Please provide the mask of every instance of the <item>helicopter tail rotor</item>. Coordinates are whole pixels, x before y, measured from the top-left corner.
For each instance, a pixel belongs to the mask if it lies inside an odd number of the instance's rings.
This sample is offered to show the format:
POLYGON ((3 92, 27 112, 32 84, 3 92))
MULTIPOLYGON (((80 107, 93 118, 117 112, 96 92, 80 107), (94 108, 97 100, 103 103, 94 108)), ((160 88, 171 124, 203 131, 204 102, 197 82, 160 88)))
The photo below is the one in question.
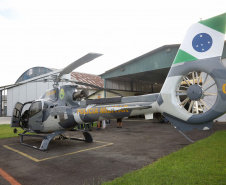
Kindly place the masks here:
POLYGON ((191 26, 187 33, 187 34, 179 49, 157 101, 157 108, 171 123, 182 131, 186 131, 196 129, 202 130, 211 128, 213 120, 217 118, 226 112, 226 76, 225 67, 222 63, 221 59, 224 43, 224 37, 226 25, 226 13, 221 15, 202 21, 191 26))

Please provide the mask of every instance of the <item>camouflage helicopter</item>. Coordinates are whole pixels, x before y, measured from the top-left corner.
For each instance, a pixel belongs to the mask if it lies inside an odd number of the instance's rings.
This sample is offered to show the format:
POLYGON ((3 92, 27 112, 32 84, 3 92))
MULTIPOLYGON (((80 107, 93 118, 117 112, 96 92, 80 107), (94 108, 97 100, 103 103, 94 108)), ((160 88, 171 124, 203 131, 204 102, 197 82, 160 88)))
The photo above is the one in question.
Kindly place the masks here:
MULTIPOLYGON (((137 96, 105 98, 92 100, 86 99, 82 100, 86 95, 86 91, 76 92, 77 85, 64 85, 59 87, 59 82, 66 81, 71 81, 62 78, 63 75, 69 73, 76 68, 100 56, 102 54, 90 53, 66 67, 59 74, 53 75, 51 79, 45 79, 45 81, 52 80, 54 81, 53 89, 47 91, 40 99, 22 104, 18 102, 14 108, 11 124, 12 127, 20 127, 25 131, 21 136, 21 143, 26 145, 23 141, 23 136, 31 136, 25 132, 30 132, 37 133, 31 137, 42 137, 43 139, 40 147, 33 147, 42 150, 47 150, 50 141, 56 136, 61 135, 65 132, 81 124, 110 119, 122 118, 137 115, 145 115, 145 118, 150 118, 153 113, 159 112, 166 118, 180 131, 187 131, 195 129, 203 130, 212 128, 213 120, 226 112, 226 70, 221 58, 224 45, 224 37, 226 26, 226 13, 204 20, 192 25, 189 29, 179 49, 160 93, 137 96), (210 95, 214 99, 212 104, 207 104, 207 99, 210 95)), ((86 131, 84 131, 84 141, 93 142, 92 136, 86 131)), ((93 85, 79 82, 74 83, 85 85, 93 85)), ((100 88, 104 90, 111 90, 109 89, 100 88)))

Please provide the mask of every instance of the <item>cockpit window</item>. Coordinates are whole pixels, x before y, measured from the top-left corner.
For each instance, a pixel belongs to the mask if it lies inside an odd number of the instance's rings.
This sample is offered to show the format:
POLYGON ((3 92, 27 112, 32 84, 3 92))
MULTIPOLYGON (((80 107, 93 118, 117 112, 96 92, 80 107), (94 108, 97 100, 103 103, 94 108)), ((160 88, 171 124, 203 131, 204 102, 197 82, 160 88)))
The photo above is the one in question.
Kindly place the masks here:
POLYGON ((32 104, 30 108, 30 112, 29 117, 31 117, 38 113, 42 110, 42 103, 40 102, 36 102, 32 103, 32 104))
POLYGON ((13 112, 13 116, 17 118, 19 118, 21 109, 23 105, 24 104, 19 103, 18 101, 17 104, 16 104, 13 112))

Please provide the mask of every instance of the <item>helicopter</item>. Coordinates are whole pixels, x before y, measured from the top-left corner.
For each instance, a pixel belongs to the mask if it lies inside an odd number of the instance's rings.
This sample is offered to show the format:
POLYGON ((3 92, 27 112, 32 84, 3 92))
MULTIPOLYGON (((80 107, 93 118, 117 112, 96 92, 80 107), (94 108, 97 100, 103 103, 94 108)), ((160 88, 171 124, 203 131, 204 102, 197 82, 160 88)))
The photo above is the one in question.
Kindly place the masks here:
MULTIPOLYGON (((77 91, 78 84, 84 85, 112 92, 112 90, 95 86, 90 84, 70 80, 63 78, 63 75, 68 74, 78 67, 102 55, 97 53, 90 53, 77 60, 55 74, 52 74, 50 78, 45 78, 43 82, 50 81, 54 81, 53 88, 45 92, 39 99, 29 102, 22 103, 17 102, 14 108, 11 123, 11 127, 20 127, 25 131, 20 135, 22 144, 41 150, 47 150, 50 142, 55 136, 61 136, 65 139, 79 140, 76 138, 68 138, 62 134, 68 131, 74 131, 76 126, 86 123, 97 121, 121 118, 138 115, 145 115, 146 120, 152 118, 153 113, 160 112, 178 131, 189 131, 195 129, 203 130, 212 128, 213 120, 222 115, 226 112, 226 71, 225 67, 222 63, 221 58, 224 45, 224 37, 226 25, 226 13, 201 21, 192 25, 189 29, 180 47, 161 90, 160 93, 126 97, 118 96, 112 98, 86 99, 87 93, 85 90, 77 91), (23 143, 23 137, 40 137, 43 139, 40 147, 33 146, 23 143), (211 106, 205 102, 209 96, 214 97, 214 102, 211 106), (73 82, 77 85, 67 85, 59 86, 59 82, 73 82), (210 89, 214 89, 214 92, 209 92, 210 89), (25 134, 28 133, 35 133, 35 135, 25 134)), ((94 141, 91 135, 87 130, 83 130, 83 134, 85 138, 83 141, 90 142, 94 141)))

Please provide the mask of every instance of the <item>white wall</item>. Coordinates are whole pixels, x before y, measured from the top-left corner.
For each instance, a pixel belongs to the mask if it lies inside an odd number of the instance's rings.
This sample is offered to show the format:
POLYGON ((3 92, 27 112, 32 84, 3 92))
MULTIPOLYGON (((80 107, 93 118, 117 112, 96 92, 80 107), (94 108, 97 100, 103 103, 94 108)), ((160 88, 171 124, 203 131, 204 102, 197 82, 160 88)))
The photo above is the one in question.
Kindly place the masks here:
MULTIPOLYGON (((12 112, 16 102, 19 102, 24 103, 29 101, 33 101, 40 98, 46 91, 53 88, 53 82, 45 82, 47 83, 39 82, 29 82, 31 83, 27 83, 7 90, 7 116, 12 116, 12 112)), ((71 83, 61 82, 60 81, 59 86, 66 85, 71 85, 71 83)), ((88 91, 90 91, 89 94, 93 93, 91 89, 88 91)), ((80 90, 82 89, 77 89, 80 90)))
MULTIPOLYGON (((47 83, 39 82, 30 82, 32 83, 28 83, 12 88, 7 90, 7 116, 12 116, 12 112, 16 102, 19 102, 24 103, 28 101, 32 101, 38 99, 48 90, 53 88, 52 86, 53 82, 45 82, 47 83)), ((66 83, 60 83, 60 85, 66 85, 66 83)), ((68 84, 70 84, 69 82, 68 84)))

